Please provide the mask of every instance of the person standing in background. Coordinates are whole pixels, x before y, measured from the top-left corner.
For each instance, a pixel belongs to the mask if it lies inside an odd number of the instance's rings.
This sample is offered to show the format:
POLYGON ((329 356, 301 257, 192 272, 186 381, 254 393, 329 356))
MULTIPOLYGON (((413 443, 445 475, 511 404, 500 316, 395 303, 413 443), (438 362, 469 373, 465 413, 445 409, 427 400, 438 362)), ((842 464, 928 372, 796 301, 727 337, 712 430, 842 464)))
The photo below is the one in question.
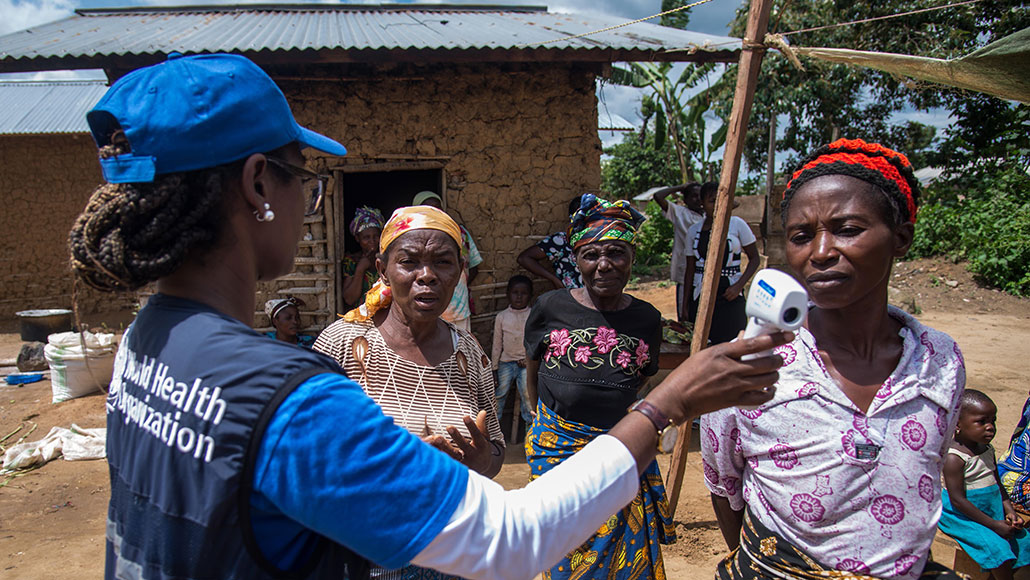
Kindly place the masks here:
MULTIPOLYGON (((711 345, 733 340, 746 325, 746 299, 742 296, 743 288, 759 268, 759 258, 755 236, 746 222, 737 216, 731 216, 725 240, 726 249, 721 267, 718 290, 716 294, 709 338, 711 345), (743 273, 740 268, 742 254, 747 256, 747 265, 743 273)), ((691 226, 686 237, 688 244, 684 276, 686 320, 694 324, 696 320, 706 259, 709 246, 718 186, 716 182, 708 182, 701 186, 701 199, 705 212, 705 219, 691 226)))
MULTIPOLYGON (((469 291, 469 285, 476 277, 478 273, 478 266, 484 261, 470 233, 463 225, 459 224, 462 240, 461 249, 461 256, 465 262, 466 266, 452 296, 450 304, 440 317, 465 331, 471 332, 470 318, 473 313, 473 308, 469 291)), ((423 191, 416 194, 412 201, 412 205, 427 205, 443 210, 442 197, 431 191, 423 191)))
POLYGON ((678 321, 685 322, 685 305, 684 289, 688 287, 684 282, 684 278, 688 248, 687 232, 691 226, 705 219, 704 210, 700 197, 701 184, 694 182, 663 188, 654 193, 653 198, 662 210, 664 216, 673 224, 674 240, 670 258, 670 278, 676 285, 676 308, 678 321), (684 205, 666 200, 668 196, 674 193, 681 193, 684 205))
MULTIPOLYGON (((657 371, 661 337, 660 313, 653 306, 624 292, 631 274, 637 230, 646 218, 624 200, 608 202, 586 193, 571 223, 571 240, 584 282, 583 288, 554 290, 541 296, 534 305, 526 322, 527 388, 536 415, 527 435, 525 445, 531 480, 559 467, 584 445, 608 432, 624 413, 637 402, 640 390, 657 371)), ((612 513, 606 523, 585 543, 567 554, 566 558, 543 573, 544 580, 578 580, 584 578, 610 578, 616 580, 662 580, 666 578, 660 545, 675 543, 675 529, 668 510, 668 502, 657 463, 652 461, 641 475, 638 496, 623 509, 612 513)))
POLYGON ((359 252, 345 255, 341 264, 343 275, 343 294, 344 302, 350 309, 363 303, 366 292, 374 285, 378 278, 375 266, 376 253, 379 245, 379 240, 385 221, 379 209, 368 206, 361 206, 356 209, 354 217, 349 226, 349 231, 359 245, 359 252))
MULTIPOLYGON (((532 296, 532 281, 524 275, 516 275, 509 279, 506 292, 509 306, 498 314, 495 319, 491 358, 497 377, 495 392, 498 419, 502 416, 505 402, 512 382, 516 384, 518 395, 521 402, 521 415, 527 426, 531 423, 533 414, 526 388, 526 354, 524 344, 525 325, 530 311, 529 306, 532 296)), ((513 431, 512 440, 517 435, 513 431)))
POLYGON ((271 338, 291 344, 295 344, 309 349, 314 344, 315 338, 301 333, 301 319, 299 307, 306 305, 303 301, 294 297, 268 300, 265 305, 265 311, 274 330, 266 332, 265 335, 271 338))

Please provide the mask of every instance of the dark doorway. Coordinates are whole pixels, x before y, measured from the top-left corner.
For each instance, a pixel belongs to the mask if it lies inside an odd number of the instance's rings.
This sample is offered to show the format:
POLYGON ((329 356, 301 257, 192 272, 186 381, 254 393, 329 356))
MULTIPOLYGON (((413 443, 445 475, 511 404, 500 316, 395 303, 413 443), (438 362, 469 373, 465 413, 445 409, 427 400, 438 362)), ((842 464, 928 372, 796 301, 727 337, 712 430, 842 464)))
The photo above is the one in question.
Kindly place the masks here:
POLYGON ((339 215, 343 218, 337 229, 344 239, 343 249, 346 254, 359 251, 357 242, 349 232, 349 226, 357 207, 366 206, 378 208, 387 220, 395 209, 409 205, 416 193, 426 190, 432 191, 444 197, 442 190, 443 174, 442 169, 419 169, 413 170, 378 171, 346 171, 341 174, 342 180, 343 201, 339 215))

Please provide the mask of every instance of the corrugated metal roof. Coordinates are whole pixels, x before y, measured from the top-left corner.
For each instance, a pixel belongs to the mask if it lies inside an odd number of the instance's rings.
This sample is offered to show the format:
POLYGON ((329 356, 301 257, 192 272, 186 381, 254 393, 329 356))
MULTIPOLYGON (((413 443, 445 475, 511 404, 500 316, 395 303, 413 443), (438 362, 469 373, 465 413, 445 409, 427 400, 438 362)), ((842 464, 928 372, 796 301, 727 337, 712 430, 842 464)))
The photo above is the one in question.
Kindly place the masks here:
POLYGON ((100 99, 107 89, 106 83, 99 81, 0 81, 0 135, 25 134, 89 133, 89 129, 85 118, 86 114, 100 99))
POLYGON ((638 128, 634 124, 617 114, 609 111, 603 107, 599 107, 598 114, 598 128, 602 131, 634 131, 638 128))
POLYGON ((318 55, 298 55, 297 60, 353 62, 384 58, 379 52, 391 50, 391 58, 414 51, 474 51, 486 60, 519 51, 518 60, 627 60, 626 56, 639 56, 633 60, 691 60, 688 51, 712 49, 731 53, 740 47, 739 39, 680 30, 647 23, 639 23, 578 38, 570 37, 626 23, 621 19, 600 15, 562 14, 516 7, 475 7, 410 5, 388 6, 346 5, 239 5, 195 7, 82 10, 70 18, 0 37, 0 70, 13 70, 10 63, 54 59, 85 59, 118 56, 162 55, 174 51, 185 53, 222 52, 250 53, 319 51, 318 55))

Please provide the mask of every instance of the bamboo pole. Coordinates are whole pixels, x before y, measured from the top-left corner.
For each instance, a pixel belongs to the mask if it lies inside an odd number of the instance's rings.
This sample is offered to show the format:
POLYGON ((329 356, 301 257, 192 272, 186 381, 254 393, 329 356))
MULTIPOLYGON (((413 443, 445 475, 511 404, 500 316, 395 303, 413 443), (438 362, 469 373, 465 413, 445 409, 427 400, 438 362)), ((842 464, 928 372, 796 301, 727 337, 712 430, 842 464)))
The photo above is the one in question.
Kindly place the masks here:
MULTIPOLYGON (((726 244, 722 241, 726 238, 745 135, 754 97, 759 72, 765 49, 762 43, 767 31, 772 0, 751 0, 747 24, 738 68, 733 106, 730 118, 716 205, 713 220, 697 316, 691 346, 692 355, 703 349, 707 344, 717 288, 726 244)), ((669 501, 670 517, 674 516, 680 494, 692 425, 689 419, 680 428, 679 438, 671 461, 667 482, 669 501)))

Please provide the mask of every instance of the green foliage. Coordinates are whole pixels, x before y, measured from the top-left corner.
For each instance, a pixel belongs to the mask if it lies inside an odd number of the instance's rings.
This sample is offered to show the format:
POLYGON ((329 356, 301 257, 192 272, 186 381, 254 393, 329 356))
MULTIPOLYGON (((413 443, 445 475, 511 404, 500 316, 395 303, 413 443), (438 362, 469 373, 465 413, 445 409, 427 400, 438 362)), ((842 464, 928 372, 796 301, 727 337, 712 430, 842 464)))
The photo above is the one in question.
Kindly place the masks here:
POLYGON ((930 161, 946 170, 943 179, 924 195, 923 203, 953 203, 961 197, 975 197, 994 194, 991 190, 984 187, 984 183, 1001 179, 1004 183, 1010 167, 1030 167, 1030 106, 1012 104, 983 95, 969 99, 956 108, 953 114, 956 120, 930 161))
POLYGON ((636 255, 635 262, 647 266, 655 266, 668 265, 674 235, 672 223, 664 217, 658 204, 653 201, 649 201, 644 212, 648 219, 642 225, 638 231, 636 242, 636 255))
POLYGON ((762 176, 749 176, 738 181, 735 192, 735 196, 762 195, 766 194, 766 178, 763 174, 762 176))
MULTIPOLYGON (((1016 294, 1030 295, 1030 182, 1025 171, 1030 165, 1030 114, 1027 107, 973 92, 906 80, 867 68, 805 59, 805 72, 797 69, 773 50, 763 61, 755 103, 745 140, 744 157, 752 171, 765 168, 770 124, 775 117, 780 131, 775 150, 798 157, 841 136, 878 142, 905 153, 917 169, 932 165, 945 169, 942 178, 923 195, 912 256, 943 255, 966 260, 979 281, 1016 294), (956 121, 943 136, 931 127, 912 122, 903 125, 890 122, 893 113, 905 109, 926 110, 933 107, 945 107, 956 121)), ((1023 0, 983 0, 974 4, 883 20, 791 34, 787 38, 793 46, 845 48, 950 59, 961 56, 1030 25, 1030 13, 1023 0)), ((780 33, 895 14, 921 7, 902 0, 861 1, 774 0, 769 32, 780 33)), ((735 67, 718 82, 716 109, 726 118, 732 104, 735 67)), ((747 5, 738 10, 731 34, 743 37, 747 14, 747 5)))
POLYGON ((706 113, 711 109, 713 93, 710 86, 688 98, 687 93, 706 82, 715 65, 711 64, 688 64, 678 79, 672 80, 673 65, 667 62, 657 63, 640 63, 630 62, 626 68, 613 67, 609 80, 615 84, 650 89, 651 93, 642 99, 641 114, 644 119, 642 136, 648 131, 649 123, 654 118, 655 148, 663 148, 666 140, 671 141, 681 175, 677 182, 700 181, 711 179, 719 172, 720 163, 712 155, 725 142, 727 127, 724 122, 708 138, 706 113))
MULTIPOLYGON (((915 241, 909 255, 915 257, 944 254, 957 259, 968 260, 970 269, 979 281, 1017 295, 1030 296, 1030 179, 1022 168, 1026 165, 1010 164, 1000 171, 987 173, 978 171, 981 180, 978 189, 968 191, 969 195, 952 202, 942 202, 922 208, 918 214, 915 241)), ((946 181, 941 187, 950 188, 952 183, 946 181)), ((936 197, 945 197, 938 193, 936 197)))
POLYGON ((606 192, 606 197, 613 199, 629 199, 653 187, 679 183, 680 175, 671 146, 667 143, 662 147, 655 147, 654 135, 647 132, 642 141, 637 134, 625 135, 622 142, 605 150, 610 158, 602 160, 601 174, 602 180, 602 190, 606 192))
MULTIPOLYGON (((914 122, 900 128, 890 123, 892 113, 907 107, 923 110, 942 106, 954 111, 963 105, 974 108, 984 100, 996 101, 995 105, 979 111, 981 119, 988 119, 993 108, 1003 101, 937 85, 911 82, 871 69, 810 59, 804 60, 805 72, 797 69, 777 51, 770 51, 762 65, 754 107, 746 135, 744 157, 752 171, 765 168, 770 119, 776 115, 782 136, 776 142, 777 152, 792 152, 795 158, 839 137, 858 137, 904 151, 919 168, 934 138, 931 128, 914 122)), ((844 48, 945 58, 962 56, 989 42, 1030 26, 1030 14, 1022 0, 983 0, 975 4, 883 20, 788 35, 788 41, 795 46, 844 48)), ((806 28, 902 13, 920 7, 903 0, 858 1, 852 2, 813 0, 774 0, 769 32, 784 33, 806 28)), ((728 119, 737 69, 733 67, 718 81, 718 114, 728 119)), ((746 3, 738 11, 730 34, 740 37, 744 35, 748 7, 746 3)))
MULTIPOLYGON (((681 29, 687 29, 690 20, 689 9, 662 16, 659 23, 663 26, 681 29)), ((662 0, 661 7, 661 12, 665 12, 687 4, 686 0, 662 0)))

